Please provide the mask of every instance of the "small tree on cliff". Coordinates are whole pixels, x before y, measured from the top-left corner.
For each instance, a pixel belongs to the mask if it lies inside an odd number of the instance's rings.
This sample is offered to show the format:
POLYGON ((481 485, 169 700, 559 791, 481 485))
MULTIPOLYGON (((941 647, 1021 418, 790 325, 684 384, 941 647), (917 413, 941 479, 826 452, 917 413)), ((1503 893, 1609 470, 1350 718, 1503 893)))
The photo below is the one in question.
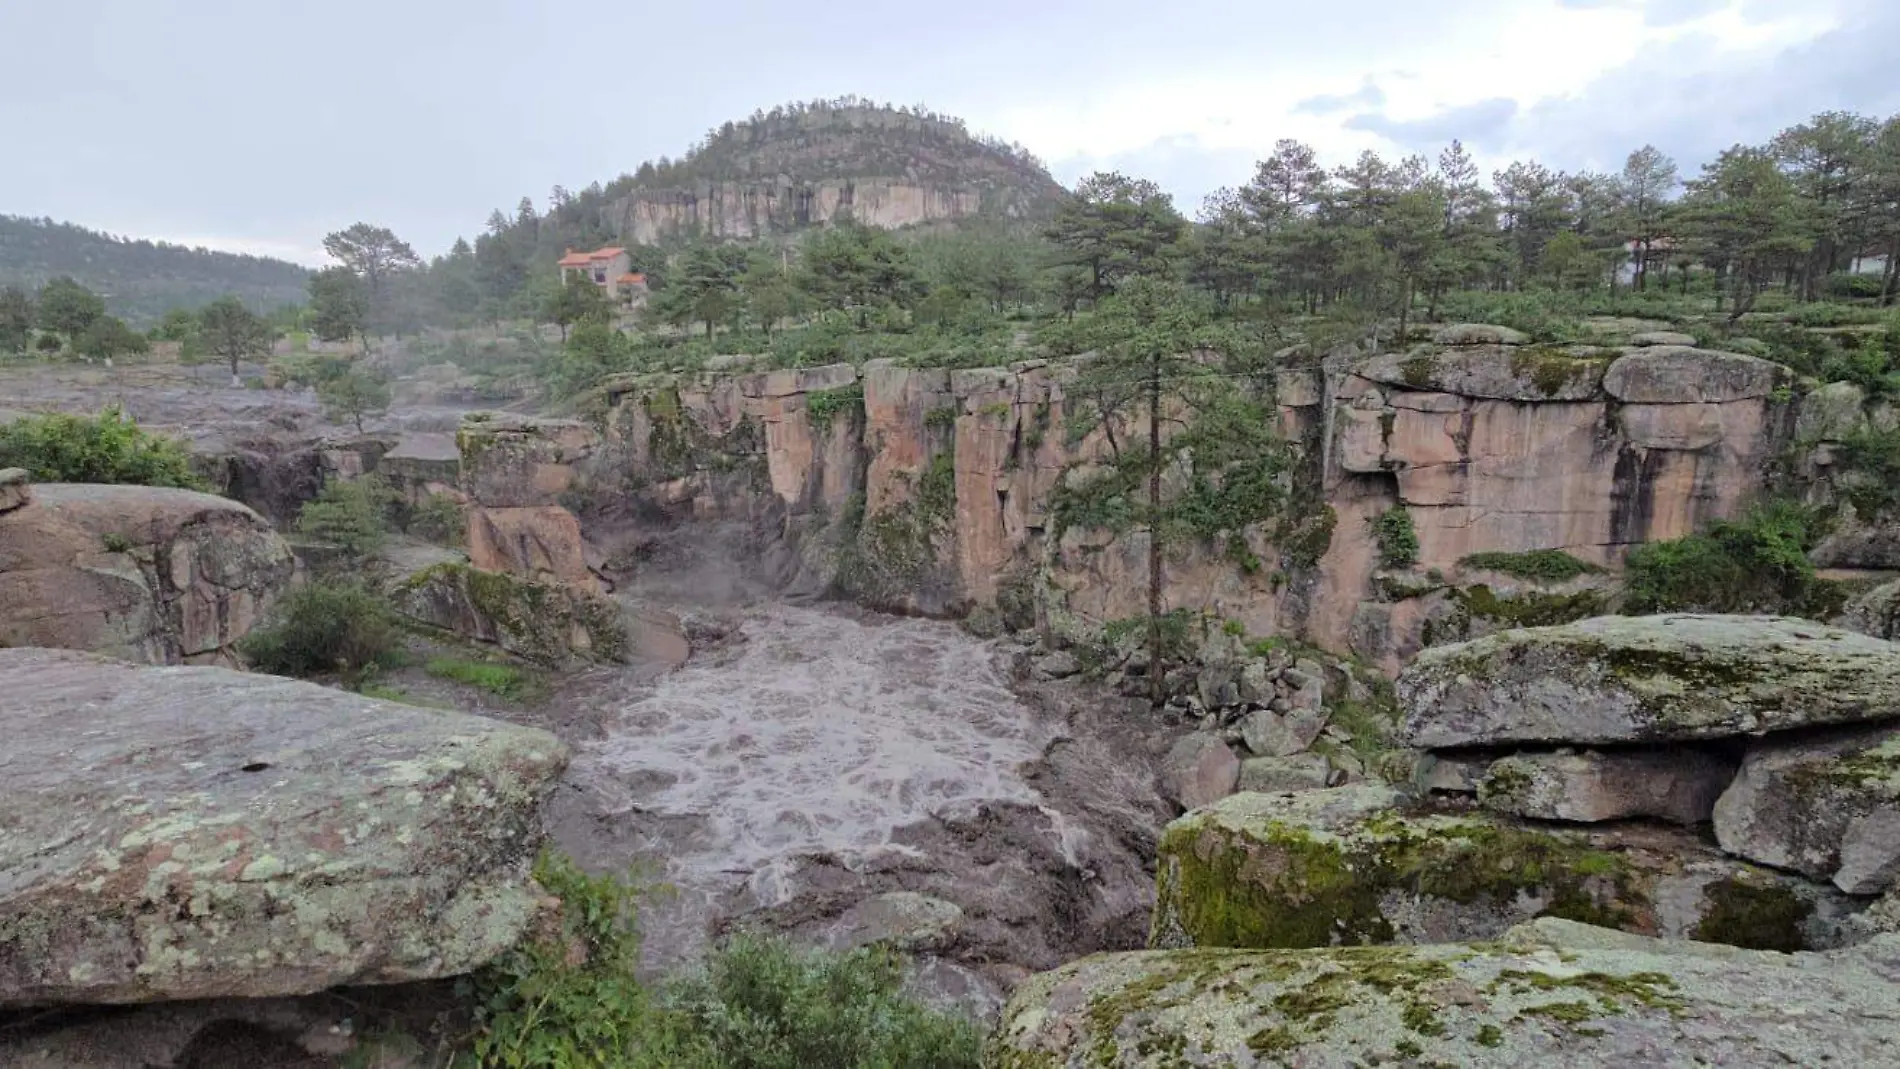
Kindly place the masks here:
POLYGON ((1081 493, 1116 489, 1105 484, 1118 483, 1130 491, 1133 521, 1147 529, 1147 599, 1150 699, 1158 707, 1162 702, 1164 639, 1163 543, 1171 527, 1162 494, 1163 473, 1177 458, 1167 449, 1169 421, 1181 422, 1181 398, 1191 385, 1219 388, 1219 374, 1201 355, 1210 339, 1211 309, 1177 281, 1146 276, 1128 277, 1115 292, 1100 303, 1096 315, 1078 326, 1070 343, 1095 352, 1070 390, 1084 411, 1077 431, 1103 433, 1111 453, 1111 470, 1077 490, 1081 493))

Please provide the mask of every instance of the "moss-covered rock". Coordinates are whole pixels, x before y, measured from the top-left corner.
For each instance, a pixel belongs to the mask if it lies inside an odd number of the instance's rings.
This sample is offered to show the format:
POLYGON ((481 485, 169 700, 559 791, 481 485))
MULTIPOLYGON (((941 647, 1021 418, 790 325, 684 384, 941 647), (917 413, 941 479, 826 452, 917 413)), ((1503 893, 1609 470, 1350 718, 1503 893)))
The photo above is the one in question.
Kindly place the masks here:
POLYGON ((1551 753, 1522 753, 1496 760, 1476 788, 1483 807, 1496 812, 1535 819, 1592 823, 1644 816, 1690 826, 1709 820, 1714 804, 1736 774, 1735 760, 1721 755, 1685 747, 1551 753))
POLYGON ((1900 937, 1888 936, 1853 950, 1790 956, 1644 938, 1543 919, 1493 943, 1279 951, 1183 950, 1097 955, 1036 976, 1017 989, 990 1041, 984 1064, 997 1069, 1079 1069, 1085 1067, 1285 1066, 1324 1069, 1377 1065, 1512 1067, 1528 1065, 1874 1065, 1892 1062, 1893 1021, 1900 1018, 1900 987, 1890 980, 1900 963, 1900 937))
POLYGON ((547 733, 456 713, 418 709, 302 682, 212 668, 142 668, 65 650, 0 649, 0 826, 0 1006, 54 1002, 115 1003, 313 993, 337 985, 419 980, 467 973, 513 944, 532 924, 543 899, 529 872, 543 834, 539 810, 566 763, 566 749, 547 733))
POLYGON ((1523 401, 1581 401, 1601 398, 1604 373, 1620 351, 1585 347, 1561 347, 1478 344, 1434 352, 1377 356, 1353 368, 1354 373, 1373 382, 1412 390, 1441 392, 1466 397, 1523 401))
POLYGON ((1738 879, 1763 888, 1784 888, 1809 907, 1800 922, 1799 945, 1814 949, 1846 942, 1843 925, 1862 905, 1800 881, 1725 858, 1687 833, 1568 830, 1474 813, 1403 811, 1398 793, 1383 787, 1360 785, 1280 794, 1241 793, 1186 815, 1165 829, 1158 849, 1158 894, 1148 942, 1155 947, 1292 948, 1489 938, 1537 916, 1556 916, 1653 935, 1753 941, 1776 939, 1704 922, 1726 905, 1709 894, 1710 886, 1738 879))
POLYGON ((1770 738, 1754 744, 1743 763, 1741 771, 1715 808, 1715 831, 1724 849, 1738 856, 1828 880, 1850 894, 1878 894, 1900 885, 1900 728, 1878 727, 1785 740, 1770 738))
POLYGON ((1808 621, 1788 618, 1665 614, 1648 617, 1601 617, 1564 625, 1502 632, 1474 641, 1422 651, 1399 678, 1398 691, 1406 719, 1402 735, 1410 745, 1426 748, 1534 743, 1596 744, 1711 739, 1882 719, 1900 714, 1900 646, 1808 621))
POLYGON ((479 641, 493 643, 513 654, 540 664, 558 666, 578 660, 624 661, 632 654, 627 627, 619 606, 608 598, 567 587, 484 570, 456 562, 442 562, 429 567, 396 584, 391 597, 399 611, 414 620, 479 641))

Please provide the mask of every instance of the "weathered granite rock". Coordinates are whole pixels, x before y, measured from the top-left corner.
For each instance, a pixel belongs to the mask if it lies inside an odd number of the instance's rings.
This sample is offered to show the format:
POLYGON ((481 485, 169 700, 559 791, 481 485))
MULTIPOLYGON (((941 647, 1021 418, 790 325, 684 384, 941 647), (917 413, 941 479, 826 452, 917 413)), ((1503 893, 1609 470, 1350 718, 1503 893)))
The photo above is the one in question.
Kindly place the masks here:
POLYGON ((1820 386, 1801 399, 1795 426, 1795 442, 1811 445, 1819 443, 1840 441, 1866 422, 1864 391, 1857 385, 1847 382, 1835 382, 1820 386))
POLYGON ((1715 831, 1722 848, 1732 854, 1834 882, 1841 890, 1854 894, 1878 894, 1900 884, 1900 728, 1847 729, 1804 739, 1761 739, 1750 748, 1739 774, 1715 807, 1715 831))
POLYGON ((1242 761, 1237 786, 1238 791, 1271 793, 1320 789, 1328 786, 1332 775, 1332 767, 1325 755, 1314 753, 1283 757, 1256 757, 1242 761))
POLYGON ((291 578, 295 563, 288 545, 252 510, 226 499, 185 490, 113 485, 44 484, 34 487, 32 503, 0 514, 0 646, 37 646, 90 650, 148 663, 231 661, 233 643, 250 631, 291 578))
POLYGON ((1437 353, 1378 355, 1353 368, 1355 375, 1380 384, 1454 398, 1478 398, 1526 402, 1581 401, 1599 397, 1604 375, 1617 351, 1577 351, 1548 347, 1474 344, 1437 353))
POLYGON ((1824 954, 1782 955, 1644 938, 1547 918, 1513 930, 1496 943, 1287 951, 1158 951, 1096 955, 1032 978, 1016 990, 989 1042, 984 1065, 999 1069, 1290 1065, 1313 1069, 1382 1065, 1487 1067, 1560 1066, 1713 1065, 1742 1067, 1893 1064, 1894 1021, 1900 1017, 1900 937, 1885 936, 1861 947, 1824 954))
POLYGON ((512 508, 479 507, 468 511, 467 540, 470 559, 476 567, 541 582, 555 583, 591 593, 600 590, 600 584, 587 565, 586 548, 577 517, 558 504, 512 508))
POLYGON ((1242 764, 1230 747, 1215 734, 1199 731, 1177 741, 1163 760, 1160 773, 1163 792, 1187 809, 1196 809, 1228 796, 1234 790, 1242 764))
POLYGON ((1644 331, 1631 335, 1628 344, 1633 347, 1643 348, 1659 346, 1688 347, 1696 347, 1697 341, 1692 335, 1671 331, 1644 331))
POLYGON ((1475 641, 1423 650, 1400 676, 1397 689, 1405 718, 1402 734, 1410 745, 1427 748, 1535 743, 1580 745, 1713 739, 1900 716, 1900 646, 1802 619, 1666 614, 1648 617, 1600 617, 1560 626, 1505 631, 1475 641))
POLYGON ((1431 337, 1435 344, 1449 346, 1496 345, 1524 345, 1530 342, 1529 336, 1511 328, 1488 324, 1449 324, 1435 329, 1431 337))
POLYGON ((465 973, 510 946, 534 919, 543 897, 528 873, 542 834, 538 807, 565 765, 565 748, 548 734, 459 714, 421 710, 299 682, 214 668, 142 668, 70 651, 0 649, 0 828, 0 1006, 63 1002, 122 1003, 191 998, 304 994, 343 984, 405 981, 465 973))
POLYGON ((1699 749, 1681 748, 1517 754, 1494 762, 1476 789, 1483 806, 1495 812, 1536 819, 1590 823, 1644 816, 1690 826, 1709 819, 1716 802, 1736 775, 1735 761, 1699 749))
POLYGON ((395 585, 391 597, 398 611, 411 618, 477 641, 488 642, 533 662, 556 667, 576 660, 626 661, 636 648, 629 634, 629 620, 612 600, 600 595, 451 562, 432 565, 395 585))
POLYGON ((1407 812, 1397 791, 1364 784, 1294 793, 1241 793, 1192 812, 1168 825, 1158 846, 1157 899, 1149 938, 1150 946, 1285 948, 1372 943, 1419 943, 1492 938, 1512 925, 1548 914, 1639 932, 1779 949, 1806 949, 1838 945, 1850 938, 1844 924, 1865 905, 1804 881, 1729 859, 1688 834, 1657 829, 1564 830, 1476 813, 1407 812))
POLYGON ((0 469, 0 513, 9 512, 30 503, 32 498, 29 474, 26 470, 18 468, 0 469))
POLYGON ((874 896, 857 903, 847 909, 827 927, 822 936, 825 945, 834 949, 846 949, 878 944, 909 952, 945 950, 954 940, 958 926, 963 922, 964 911, 954 903, 915 892, 897 891, 874 896))
POLYGON ((1603 389, 1612 397, 1627 404, 1709 404, 1768 397, 1777 386, 1791 379, 1791 373, 1779 364, 1745 355, 1677 346, 1654 346, 1624 356, 1613 363, 1603 376, 1603 389))
POLYGON ((476 413, 465 417, 457 434, 462 487, 478 505, 490 507, 527 507, 560 504, 563 495, 576 485, 577 465, 591 455, 599 444, 597 431, 580 421, 529 418, 495 413, 476 413))
POLYGON ((1835 622, 1841 627, 1874 637, 1891 641, 1900 637, 1900 579, 1869 589, 1851 598, 1843 608, 1842 616, 1835 622))
POLYGON ((1311 747, 1326 725, 1326 717, 1316 709, 1290 709, 1284 713, 1262 708, 1249 714, 1241 721, 1241 735, 1249 751, 1260 757, 1285 757, 1304 752, 1311 747))

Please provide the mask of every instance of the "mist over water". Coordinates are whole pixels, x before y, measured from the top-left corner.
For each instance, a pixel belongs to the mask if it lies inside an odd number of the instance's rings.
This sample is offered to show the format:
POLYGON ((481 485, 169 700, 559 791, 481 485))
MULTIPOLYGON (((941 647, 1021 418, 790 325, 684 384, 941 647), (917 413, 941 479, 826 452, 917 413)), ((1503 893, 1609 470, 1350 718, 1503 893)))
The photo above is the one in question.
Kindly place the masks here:
POLYGON ((715 899, 742 886, 760 906, 780 905, 792 895, 787 878, 800 855, 830 854, 851 868, 881 853, 907 849, 892 840, 897 829, 936 817, 966 814, 985 802, 1017 803, 1042 810, 1066 854, 1074 831, 1021 779, 1017 767, 1040 756, 1054 733, 1010 692, 990 646, 940 622, 854 616, 775 604, 748 612, 738 646, 694 662, 651 687, 598 695, 619 714, 606 722, 607 736, 578 755, 577 769, 598 797, 595 814, 638 827, 658 877, 678 888, 679 898, 647 914, 649 938, 698 943, 690 931, 655 931, 702 925, 715 899))

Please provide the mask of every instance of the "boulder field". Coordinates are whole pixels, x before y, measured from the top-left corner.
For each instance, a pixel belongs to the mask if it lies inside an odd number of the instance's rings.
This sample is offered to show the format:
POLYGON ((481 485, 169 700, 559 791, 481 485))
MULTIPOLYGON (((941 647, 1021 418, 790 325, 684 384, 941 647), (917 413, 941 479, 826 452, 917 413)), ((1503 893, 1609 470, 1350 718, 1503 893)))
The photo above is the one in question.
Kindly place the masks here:
POLYGON ((540 807, 566 765, 566 748, 550 734, 465 715, 419 709, 299 682, 208 667, 141 667, 67 650, 0 649, 0 1007, 309 994, 339 985, 405 981, 465 974, 515 943, 538 916, 546 899, 528 873, 543 836, 540 807))
MULTIPOLYGON (((1033 978, 1015 992, 991 1041, 986 1064, 1002 1069, 1066 1066, 1367 1065, 1891 1064, 1900 1029, 1900 705, 1893 692, 1900 646, 1802 620, 1680 615, 1606 620, 1508 632, 1423 653, 1398 681, 1403 737, 1421 748, 1410 783, 1296 784, 1214 797, 1168 825, 1158 844, 1157 896, 1147 952, 1098 955, 1033 978)), ((1242 775, 1211 734, 1177 754, 1191 784, 1242 775)))

